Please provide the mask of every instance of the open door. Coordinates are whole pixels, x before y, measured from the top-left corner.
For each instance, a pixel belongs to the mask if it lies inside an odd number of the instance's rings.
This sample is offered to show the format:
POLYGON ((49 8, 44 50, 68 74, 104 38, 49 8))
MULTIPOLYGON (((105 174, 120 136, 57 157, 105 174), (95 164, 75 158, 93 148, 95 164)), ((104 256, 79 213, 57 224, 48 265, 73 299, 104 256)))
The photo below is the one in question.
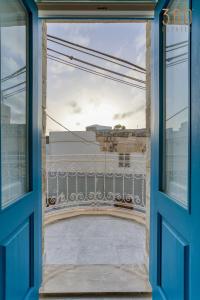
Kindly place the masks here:
POLYGON ((151 245, 150 268, 150 278, 153 290, 153 299, 184 300, 188 299, 193 300, 199 299, 200 242, 199 234, 200 226, 200 202, 199 189, 200 167, 200 84, 200 41, 199 37, 200 19, 200 0, 186 0, 180 1, 176 0, 166 1, 162 0, 158 2, 154 24, 154 41, 153 58, 154 62, 153 73, 154 87, 152 115, 153 121, 152 143, 151 224, 151 245))
POLYGON ((38 49, 37 10, 33 0, 0 0, 0 72, 1 118, 0 161, 1 171, 0 206, 0 299, 11 300, 38 299, 38 290, 41 279, 41 174, 40 154, 41 156, 39 121, 38 78, 39 71, 38 66, 38 49))

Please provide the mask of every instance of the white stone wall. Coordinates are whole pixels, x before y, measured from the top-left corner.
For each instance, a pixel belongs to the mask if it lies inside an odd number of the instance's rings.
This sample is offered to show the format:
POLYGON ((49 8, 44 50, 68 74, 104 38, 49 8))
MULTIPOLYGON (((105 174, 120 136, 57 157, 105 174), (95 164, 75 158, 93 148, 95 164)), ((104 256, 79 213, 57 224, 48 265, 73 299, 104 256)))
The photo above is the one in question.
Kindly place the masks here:
POLYGON ((116 173, 137 174, 146 174, 146 155, 141 153, 132 153, 130 156, 130 167, 119 167, 119 153, 114 153, 106 152, 102 154, 71 154, 59 156, 60 155, 54 156, 47 156, 47 160, 46 165, 48 171, 70 172, 95 173, 116 173))
POLYGON ((68 132, 56 131, 54 132, 50 132, 49 137, 48 153, 49 155, 53 155, 60 156, 58 155, 79 154, 89 154, 100 153, 100 145, 96 140, 96 136, 95 132, 84 131, 72 132, 68 132))
POLYGON ((96 141, 96 134, 93 132, 75 132, 74 134, 67 132, 51 132, 49 136, 49 140, 47 160, 47 170, 53 169, 56 171, 81 172, 110 173, 125 173, 130 174, 134 173, 145 174, 146 172, 146 154, 142 153, 130 153, 129 167, 120 167, 119 162, 126 162, 119 155, 119 153, 115 152, 108 152, 100 151, 100 145, 96 141), (81 138, 90 142, 85 143, 79 139, 81 138))

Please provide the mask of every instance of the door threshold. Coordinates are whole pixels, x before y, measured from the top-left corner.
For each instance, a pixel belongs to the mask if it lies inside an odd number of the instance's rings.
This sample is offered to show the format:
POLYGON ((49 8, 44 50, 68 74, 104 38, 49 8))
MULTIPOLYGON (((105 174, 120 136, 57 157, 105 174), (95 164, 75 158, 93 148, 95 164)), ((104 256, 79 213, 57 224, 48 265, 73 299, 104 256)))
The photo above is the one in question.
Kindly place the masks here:
POLYGON ((83 295, 100 295, 98 296, 107 295, 135 295, 143 293, 151 293, 151 287, 149 283, 147 271, 145 265, 141 264, 142 265, 57 265, 45 266, 45 272, 42 286, 40 290, 40 295, 72 295, 76 296, 83 295))
POLYGON ((145 298, 153 296, 151 292, 86 292, 88 293, 82 292, 74 292, 72 293, 40 293, 40 299, 51 298, 58 297, 56 298, 71 297, 78 297, 82 298, 89 297, 87 298, 94 297, 100 298, 103 297, 115 297, 120 299, 123 297, 130 297, 145 298))

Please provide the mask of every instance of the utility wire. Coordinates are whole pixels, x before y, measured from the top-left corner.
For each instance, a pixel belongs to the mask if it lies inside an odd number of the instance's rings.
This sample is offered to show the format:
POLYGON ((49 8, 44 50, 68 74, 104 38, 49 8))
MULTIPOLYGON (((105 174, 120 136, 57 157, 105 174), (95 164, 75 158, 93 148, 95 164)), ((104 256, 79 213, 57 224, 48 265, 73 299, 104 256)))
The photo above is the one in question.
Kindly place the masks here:
POLYGON ((22 82, 7 88, 1 91, 4 92, 14 88, 24 84, 27 82, 25 81, 23 82, 22 82))
POLYGON ((26 71, 26 67, 25 66, 19 69, 15 72, 1 79, 3 80, 0 81, 4 82, 12 78, 16 78, 15 77, 20 75, 24 73, 26 71))
POLYGON ((174 47, 188 43, 188 41, 187 40, 173 44, 167 45, 166 48, 169 48, 174 47))
POLYGON ((174 62, 170 63, 165 66, 170 67, 171 67, 185 62, 189 60, 186 58, 187 59, 178 60, 174 62))
POLYGON ((131 63, 131 62, 115 56, 108 54, 104 52, 98 51, 94 49, 86 47, 76 43, 73 43, 71 42, 58 37, 50 35, 47 35, 47 37, 51 37, 50 38, 58 40, 66 43, 83 49, 88 50, 92 52, 97 53, 102 55, 124 63, 132 66, 142 71, 146 71, 146 69, 135 64, 131 63))
POLYGON ((64 125, 58 121, 53 117, 49 115, 50 114, 46 112, 46 116, 50 119, 55 123, 62 127, 64 129, 69 132, 73 135, 77 137, 83 142, 86 144, 94 144, 99 146, 99 143, 96 143, 88 140, 80 136, 69 129, 64 125))
MULTIPOLYGON (((95 142, 90 141, 80 136, 74 132, 69 129, 64 125, 58 121, 53 117, 49 115, 50 114, 46 112, 46 116, 50 119, 55 123, 62 127, 64 129, 69 132, 76 137, 78 137, 83 143, 88 144, 93 144, 99 146, 100 146, 100 144, 95 142)), ((119 144, 125 144, 124 142, 119 142, 119 144)), ((61 142, 65 142, 64 140, 61 142)), ((129 143, 125 143, 127 144, 129 143)))
POLYGON ((143 90, 145 90, 145 88, 141 86, 130 83, 120 79, 116 78, 113 77, 96 71, 83 67, 79 65, 67 62, 66 61, 59 58, 55 56, 49 55, 46 57, 50 59, 53 61, 55 61, 61 63, 65 65, 70 66, 75 68, 92 74, 98 76, 115 81, 126 85, 139 88, 143 90))
POLYGON ((76 64, 70 63, 62 59, 55 56, 49 54, 47 57, 48 58, 54 61, 61 63, 65 65, 70 66, 94 75, 98 76, 115 81, 126 85, 138 88, 142 90, 145 90, 145 87, 136 84, 130 83, 128 82, 114 77, 104 74, 88 68, 86 68, 82 66, 76 64))
POLYGON ((167 53, 173 51, 175 51, 179 49, 184 48, 188 46, 187 44, 180 46, 166 50, 167 53))
POLYGON ((26 90, 25 88, 20 88, 22 89, 17 90, 14 92, 4 95, 3 94, 3 98, 5 98, 6 99, 11 97, 17 94, 26 90))
POLYGON ((61 55, 70 59, 70 60, 74 60, 87 65, 97 68, 101 70, 106 71, 119 76, 124 77, 128 79, 130 79, 138 82, 143 83, 145 84, 146 82, 142 80, 126 75, 109 69, 102 67, 98 65, 93 64, 88 62, 74 57, 63 53, 52 49, 51 48, 47 48, 47 50, 51 51, 57 54, 61 55))
POLYGON ((93 54, 83 50, 81 50, 77 48, 67 45, 62 42, 56 41, 50 38, 47 38, 48 41, 58 44, 71 49, 78 51, 91 56, 97 58, 107 61, 120 66, 134 71, 139 72, 143 74, 146 74, 146 72, 141 70, 139 70, 135 68, 130 67, 120 63, 118 63, 110 59, 105 58, 98 55, 93 54))
POLYGON ((187 53, 189 52, 186 52, 172 57, 166 58, 166 61, 169 62, 177 58, 182 57, 189 54, 187 53))

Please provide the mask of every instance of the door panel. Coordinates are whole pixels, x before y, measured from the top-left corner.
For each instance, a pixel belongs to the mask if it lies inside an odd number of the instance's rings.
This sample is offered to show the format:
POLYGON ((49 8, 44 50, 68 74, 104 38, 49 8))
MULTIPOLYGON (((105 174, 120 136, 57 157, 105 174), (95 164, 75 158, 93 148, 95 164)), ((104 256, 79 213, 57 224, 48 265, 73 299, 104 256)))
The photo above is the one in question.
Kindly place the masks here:
POLYGON ((161 294, 166 295, 162 298, 173 299, 188 299, 186 296, 189 286, 188 276, 189 256, 189 246, 187 241, 166 221, 160 216, 158 221, 158 225, 160 229, 160 239, 158 239, 159 247, 158 255, 159 259, 158 264, 158 286, 159 284, 161 294), (176 275, 179 274, 179 276, 176 275))
POLYGON ((15 0, 11 1, 0 0, 0 65, 1 125, 1 133, 0 146, 1 150, 0 161, 1 170, 0 193, 0 300, 34 300, 38 299, 38 292, 41 281, 41 213, 42 206, 41 195, 41 169, 40 120, 39 85, 39 46, 37 9, 33 0, 15 0))
POLYGON ((200 206, 197 178, 200 178, 200 141, 199 137, 200 127, 199 119, 200 115, 200 77, 199 73, 200 67, 200 42, 197 34, 200 23, 200 2, 196 0, 190 1, 179 1, 175 0, 167 1, 161 0, 157 4, 153 29, 153 86, 152 109, 152 156, 151 161, 152 165, 151 182, 151 221, 150 262, 150 279, 153 290, 153 299, 186 300, 195 300, 199 298, 199 284, 197 280, 200 268, 200 240, 198 233, 200 226, 200 220, 199 216, 200 206), (192 4, 192 25, 188 27, 184 13, 192 4), (182 12, 181 19, 177 17, 178 12, 182 12), (173 23, 167 23, 171 17, 173 23))
POLYGON ((26 9, 20 1, 4 2, 3 0, 1 5, 4 12, 1 15, 1 76, 1 160, 2 168, 1 172, 2 176, 2 207, 4 208, 18 199, 29 190, 28 162, 27 158, 28 150, 28 128, 27 124, 28 118, 28 88, 29 80, 27 71, 29 67, 28 62, 29 47, 28 40, 29 31, 28 16, 26 9))
POLYGON ((190 101, 190 30, 191 28, 189 19, 190 0, 183 1, 184 6, 180 6, 180 0, 173 0, 166 6, 168 17, 162 16, 162 47, 161 52, 163 68, 163 75, 161 74, 163 86, 162 100, 162 107, 163 125, 160 129, 163 135, 162 148, 162 182, 162 190, 181 205, 187 208, 188 204, 188 182, 189 160, 190 142, 189 144, 190 128, 189 115, 190 101), (185 15, 185 10, 189 13, 185 15), (188 19, 185 19, 187 15, 188 19))
POLYGON ((19 299, 23 299, 26 295, 30 287, 30 279, 31 267, 29 263, 31 255, 30 246, 30 234, 29 236, 30 228, 30 223, 28 219, 14 232, 2 243, 2 259, 5 264, 5 283, 6 289, 5 294, 8 299, 15 299, 17 294, 19 299), (20 273, 20 285, 18 280, 12 280, 18 278, 20 273))

